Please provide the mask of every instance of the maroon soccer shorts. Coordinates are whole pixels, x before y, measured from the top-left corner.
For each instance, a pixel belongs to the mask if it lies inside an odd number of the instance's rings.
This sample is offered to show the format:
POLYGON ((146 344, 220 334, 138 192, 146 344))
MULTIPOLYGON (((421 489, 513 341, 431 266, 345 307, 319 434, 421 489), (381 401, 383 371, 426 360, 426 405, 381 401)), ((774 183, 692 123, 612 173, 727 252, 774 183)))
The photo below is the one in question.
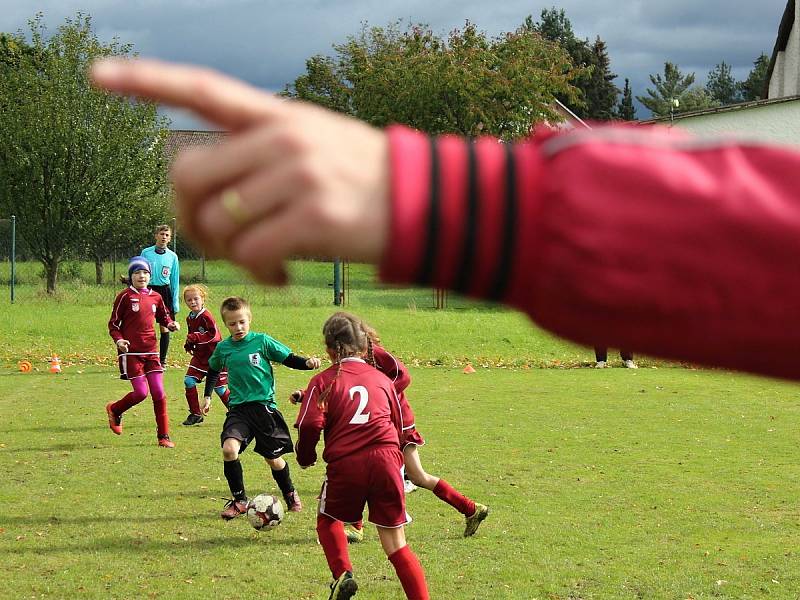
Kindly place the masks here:
POLYGON ((365 504, 369 510, 368 520, 378 526, 395 528, 406 524, 411 521, 405 509, 405 499, 403 478, 401 472, 403 465, 403 456, 398 447, 391 445, 382 445, 342 458, 327 466, 326 479, 323 484, 319 502, 319 512, 338 520, 352 524, 362 519, 365 504))
POLYGON ((164 372, 160 363, 158 351, 153 353, 123 353, 118 356, 118 361, 120 373, 120 379, 127 380, 142 376, 152 372, 164 372))

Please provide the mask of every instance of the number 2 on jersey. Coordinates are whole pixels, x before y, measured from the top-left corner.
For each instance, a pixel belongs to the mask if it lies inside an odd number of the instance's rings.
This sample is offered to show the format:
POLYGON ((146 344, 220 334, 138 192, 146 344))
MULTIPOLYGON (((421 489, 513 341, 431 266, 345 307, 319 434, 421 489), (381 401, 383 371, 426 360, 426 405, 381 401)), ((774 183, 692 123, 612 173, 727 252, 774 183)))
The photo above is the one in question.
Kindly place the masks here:
POLYGON ((349 395, 351 400, 355 400, 357 394, 359 398, 359 405, 349 423, 352 424, 364 424, 368 422, 370 416, 370 412, 364 412, 368 404, 369 399, 368 390, 363 386, 355 386, 349 389, 349 395))

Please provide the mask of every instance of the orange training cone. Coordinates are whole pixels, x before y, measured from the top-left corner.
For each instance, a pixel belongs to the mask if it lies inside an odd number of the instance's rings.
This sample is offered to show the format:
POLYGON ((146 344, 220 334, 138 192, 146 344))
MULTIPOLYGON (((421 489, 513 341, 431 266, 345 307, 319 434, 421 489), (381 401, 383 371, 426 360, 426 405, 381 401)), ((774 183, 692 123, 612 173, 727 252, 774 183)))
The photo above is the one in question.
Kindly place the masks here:
POLYGON ((32 371, 33 367, 31 362, 27 360, 22 360, 18 362, 18 367, 19 371, 24 373, 28 373, 32 371))
POLYGON ((467 364, 467 366, 463 369, 463 373, 468 374, 475 373, 476 371, 472 366, 471 364, 467 364))
POLYGON ((61 373, 61 361, 57 355, 53 355, 50 360, 49 372, 56 374, 61 373))

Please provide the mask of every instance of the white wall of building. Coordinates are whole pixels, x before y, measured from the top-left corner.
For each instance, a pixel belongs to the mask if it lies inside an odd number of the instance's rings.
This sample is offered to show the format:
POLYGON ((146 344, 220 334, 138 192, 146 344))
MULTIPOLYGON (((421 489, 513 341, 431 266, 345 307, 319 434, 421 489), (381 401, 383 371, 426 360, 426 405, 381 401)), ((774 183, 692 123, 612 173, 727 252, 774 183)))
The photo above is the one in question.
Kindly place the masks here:
POLYGON ((794 22, 784 51, 778 53, 776 59, 769 85, 769 98, 778 98, 800 94, 800 25, 800 1, 796 1, 794 22))
MULTIPOLYGON (((676 119, 671 126, 687 130, 697 136, 732 136, 800 147, 800 99, 789 101, 720 112, 713 112, 676 119)), ((662 121, 661 125, 671 125, 662 121)))

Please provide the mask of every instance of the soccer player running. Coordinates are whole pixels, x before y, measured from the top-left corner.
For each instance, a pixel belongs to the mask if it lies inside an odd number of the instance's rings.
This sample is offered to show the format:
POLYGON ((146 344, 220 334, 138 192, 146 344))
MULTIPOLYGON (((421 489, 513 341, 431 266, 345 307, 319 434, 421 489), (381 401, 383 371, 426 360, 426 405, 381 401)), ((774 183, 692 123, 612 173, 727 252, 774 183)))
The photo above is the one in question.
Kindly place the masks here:
MULTIPOLYGON (((400 445, 404 455, 405 473, 414 485, 429 490, 464 516, 465 522, 464 538, 474 535, 481 523, 489 515, 489 507, 476 502, 462 494, 443 479, 427 473, 422 465, 418 450, 426 442, 416 428, 413 411, 404 392, 412 381, 407 368, 401 361, 380 345, 380 338, 376 330, 362 320, 346 312, 335 313, 345 319, 359 320, 362 328, 366 333, 368 347, 366 355, 367 362, 385 374, 392 382, 402 407, 404 422, 400 437, 400 445)), ((362 523, 345 524, 348 541, 352 543, 359 542, 363 539, 362 523)))
POLYGON ((117 435, 122 435, 122 414, 146 398, 149 392, 152 396, 157 429, 158 446, 172 448, 175 444, 169 439, 169 421, 167 411, 167 400, 163 384, 163 369, 158 359, 154 321, 169 331, 179 330, 179 324, 173 320, 161 296, 149 288, 151 266, 144 257, 138 256, 130 260, 128 268, 129 287, 116 296, 108 325, 109 333, 116 344, 121 379, 129 380, 134 390, 116 402, 107 403, 106 410, 110 429, 117 435))
MULTIPOLYGON (((208 293, 206 286, 199 284, 192 284, 184 288, 183 298, 190 310, 186 320, 188 333, 184 348, 192 357, 184 378, 185 394, 190 413, 182 425, 191 426, 204 422, 204 413, 199 404, 197 385, 204 380, 208 371, 208 361, 221 338, 219 329, 213 316, 205 306, 208 293)), ((227 371, 221 371, 214 390, 227 409, 230 393, 227 387, 227 371)))
POLYGON ((417 557, 406 544, 404 525, 411 521, 406 512, 402 471, 403 457, 399 444, 403 423, 402 408, 392 383, 387 377, 364 360, 368 347, 368 336, 359 318, 337 312, 326 321, 323 330, 327 353, 333 365, 312 378, 305 390, 294 394, 302 403, 296 423, 298 429, 297 460, 304 469, 317 461, 316 447, 323 430, 325 439, 323 458, 327 464, 326 475, 320 495, 317 522, 318 537, 333 577, 329 600, 347 600, 358 590, 349 556, 343 523, 354 523, 361 520, 365 503, 369 508, 369 520, 376 525, 383 550, 394 567, 407 597, 413 600, 425 600, 429 598, 424 572, 417 557))
POLYGON ((227 369, 230 394, 228 406, 229 410, 221 433, 224 473, 232 495, 220 516, 227 521, 244 514, 247 508, 247 498, 239 455, 255 439, 254 451, 265 459, 290 511, 297 512, 302 510, 301 500, 291 479, 289 465, 281 456, 294 451, 289 429, 277 407, 274 395, 274 378, 272 361, 294 369, 307 370, 320 368, 319 358, 307 358, 295 355, 288 347, 264 333, 251 332, 252 312, 247 301, 239 297, 230 297, 223 300, 220 312, 223 321, 231 336, 218 343, 208 362, 209 366, 204 393, 203 413, 207 412, 211 403, 211 394, 223 369, 227 369))
MULTIPOLYGON (((172 228, 168 225, 158 225, 155 230, 155 244, 143 249, 141 254, 152 266, 150 287, 161 295, 173 319, 180 309, 179 297, 180 276, 179 260, 177 254, 168 248, 172 235, 172 228)), ((166 359, 170 341, 169 330, 162 326, 159 344, 159 359, 162 366, 166 367, 166 359)))

